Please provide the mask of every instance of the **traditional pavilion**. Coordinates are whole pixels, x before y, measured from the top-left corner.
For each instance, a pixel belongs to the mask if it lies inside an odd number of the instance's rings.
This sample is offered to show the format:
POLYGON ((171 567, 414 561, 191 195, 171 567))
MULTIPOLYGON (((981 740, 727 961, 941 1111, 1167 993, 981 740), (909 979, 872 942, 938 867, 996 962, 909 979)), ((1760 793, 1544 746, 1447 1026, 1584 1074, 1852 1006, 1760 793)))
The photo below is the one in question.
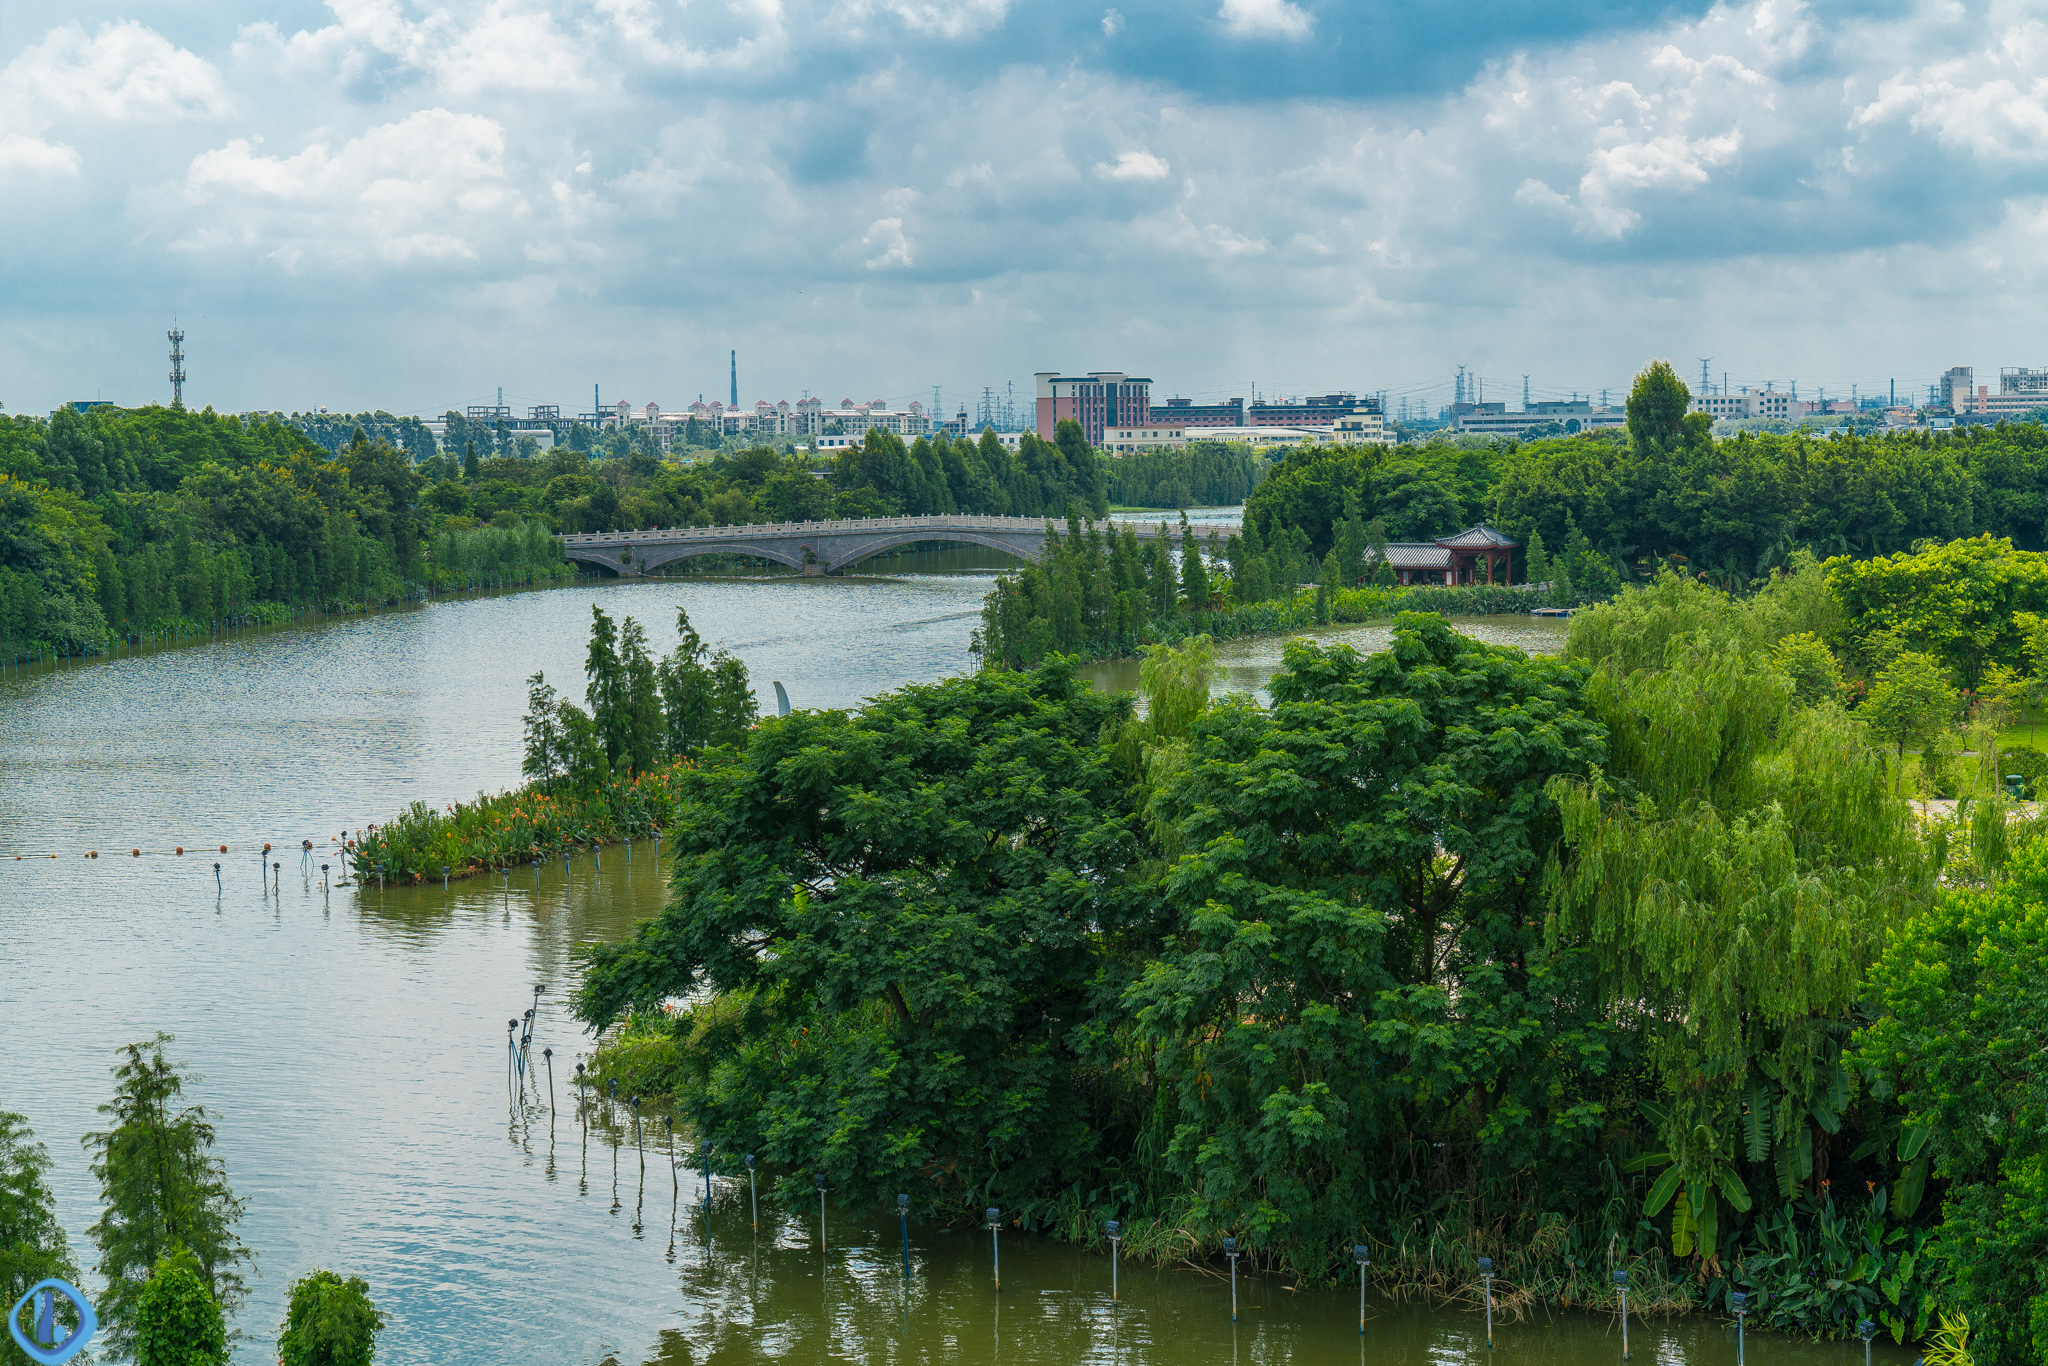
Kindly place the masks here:
MULTIPOLYGON (((1461 533, 1432 542, 1414 543, 1388 543, 1385 556, 1401 584, 1440 583, 1446 586, 1510 583, 1512 551, 1521 544, 1483 523, 1461 533)), ((1375 557, 1373 551, 1367 550, 1368 561, 1375 557)))

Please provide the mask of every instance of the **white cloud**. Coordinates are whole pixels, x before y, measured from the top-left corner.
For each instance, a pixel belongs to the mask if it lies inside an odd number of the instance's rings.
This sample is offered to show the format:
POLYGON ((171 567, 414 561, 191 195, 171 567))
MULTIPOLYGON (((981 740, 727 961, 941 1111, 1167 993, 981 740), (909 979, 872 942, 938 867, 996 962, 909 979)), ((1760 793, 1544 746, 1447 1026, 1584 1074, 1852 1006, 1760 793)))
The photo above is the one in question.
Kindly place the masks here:
POLYGON ((876 220, 871 224, 862 240, 862 245, 868 248, 881 247, 881 252, 864 260, 864 267, 871 272, 900 267, 908 268, 913 264, 911 244, 903 232, 902 219, 897 216, 876 220))
POLYGON ((1876 96, 1855 109, 1850 126, 1871 129, 1903 118, 1912 129, 1933 132, 1944 144, 1990 160, 2036 162, 2048 156, 2048 24, 2030 20, 2000 29, 1993 43, 1962 56, 1891 75, 1880 83, 1876 96))
POLYGON ((81 171, 81 158, 74 148, 61 143, 53 144, 36 137, 18 133, 0 134, 0 173, 17 172, 30 175, 65 177, 76 177, 81 171))
POLYGON ((1308 37, 1315 25, 1315 17, 1288 0, 1224 0, 1217 16, 1227 32, 1239 37, 1298 40, 1308 37))
POLYGON ((211 121, 229 114, 232 105, 219 73, 210 63, 135 21, 103 24, 90 35, 76 22, 54 27, 0 70, 0 171, 72 178, 82 173, 83 157, 70 142, 47 140, 41 135, 56 127, 86 131, 98 128, 211 121))
POLYGON ((1139 149, 1121 153, 1115 164, 1097 163, 1093 169, 1095 175, 1101 178, 1121 180, 1155 180, 1165 178, 1170 172, 1170 163, 1146 150, 1139 149))
POLYGON ((261 155, 254 140, 238 139, 194 158, 174 199, 184 220, 174 246, 196 252, 223 251, 269 259, 294 270, 306 266, 412 265, 423 262, 469 262, 481 259, 488 245, 509 245, 509 230, 531 207, 505 174, 503 130, 493 119, 432 108, 366 131, 335 148, 318 141, 289 156, 261 155))
MULTIPOLYGON (((1399 317, 1408 332, 1387 363, 1436 366, 1429 339, 1481 328, 1503 348, 1611 348, 1712 314, 1710 273, 1734 263, 1761 283, 1743 344, 1765 348, 1829 311, 1822 283, 1859 270, 1874 315, 1908 297, 1910 272, 1934 260, 1947 289, 2024 276, 2048 235, 2037 170, 2048 157, 2048 23, 2021 16, 1974 28, 1928 0, 1872 17, 1818 18, 1795 0, 1754 0, 1505 54, 1458 87, 1396 100, 1370 94, 1230 96, 1122 70, 1124 15, 1095 3, 1028 18, 1017 4, 894 0, 330 0, 328 21, 295 32, 256 22, 227 53, 186 52, 141 26, 57 24, 0 70, 0 174, 64 189, 15 258, 60 279, 63 258, 124 281, 161 278, 166 243, 181 250, 180 270, 272 278, 283 265, 337 317, 419 309, 425 337, 512 301, 581 338, 594 318, 687 316, 700 331, 749 326, 822 367, 853 367, 847 388, 883 392, 879 370, 948 361, 1020 372, 1072 336, 1119 336, 1154 371, 1217 350, 1277 371, 1331 328, 1399 317), (1112 280, 1085 309, 1068 303, 1076 261, 1112 280), (1657 282, 1659 312, 1616 291, 1621 270, 1657 282), (1578 342, 1544 330, 1579 315, 1610 321, 1578 342), (980 291, 980 315, 957 346, 948 326, 980 291), (1131 331, 1135 304, 1158 332, 1131 331), (972 64, 945 64, 978 37, 972 64), (1186 326, 1225 314, 1235 327, 1186 326)), ((1340 8, 1295 0, 1218 0, 1206 36, 1356 42, 1340 8)), ((1987 285, 1979 316, 1996 320, 2004 296, 1987 285)))

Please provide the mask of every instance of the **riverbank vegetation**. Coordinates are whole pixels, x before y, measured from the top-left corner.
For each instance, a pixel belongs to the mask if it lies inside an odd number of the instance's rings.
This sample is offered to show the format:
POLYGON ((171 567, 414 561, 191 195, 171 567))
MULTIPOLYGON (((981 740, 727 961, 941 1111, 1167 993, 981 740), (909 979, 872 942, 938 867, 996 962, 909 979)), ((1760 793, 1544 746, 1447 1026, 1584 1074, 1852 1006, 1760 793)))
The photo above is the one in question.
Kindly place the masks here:
POLYGON ((758 709, 747 672, 734 656, 707 647, 678 608, 678 646, 662 660, 648 654, 644 628, 633 617, 617 622, 593 605, 583 705, 562 698, 541 672, 530 677, 524 728, 523 787, 436 809, 422 803, 343 842, 343 855, 357 882, 383 884, 469 876, 659 833, 674 820, 682 797, 681 775, 707 750, 744 744, 758 709))
POLYGON ((985 598, 973 648, 983 661, 1004 667, 1030 668, 1056 652, 1083 660, 1135 656, 1151 644, 1176 644, 1199 635, 1218 640, 1291 634, 1334 622, 1355 623, 1384 618, 1407 609, 1460 615, 1524 613, 1550 599, 1504 586, 1402 586, 1372 582, 1367 554, 1376 526, 1355 518, 1339 527, 1338 544, 1317 563, 1299 530, 1282 528, 1268 544, 1253 524, 1225 539, 1213 531, 1204 542, 1182 516, 1177 552, 1164 522, 1157 536, 1141 541, 1130 524, 1101 524, 1079 515, 1068 518, 1064 534, 1049 523, 1045 548, 1037 561, 1000 577, 985 598))
MULTIPOLYGON (((225 1366, 238 1335, 227 1325, 244 1301, 255 1258, 236 1233, 247 1203, 233 1192, 224 1163, 215 1153, 215 1118, 186 1095, 197 1076, 165 1053, 173 1036, 162 1034, 122 1048, 111 1099, 99 1108, 109 1127, 81 1137, 100 1189, 101 1213, 90 1230, 107 1290, 94 1300, 101 1333, 90 1346, 141 1366, 225 1366)), ((12 1309, 44 1278, 81 1282, 47 1180, 52 1161, 21 1115, 0 1110, 0 1294, 12 1309)), ((315 1270, 295 1285, 279 1341, 281 1358, 295 1366, 368 1366, 383 1322, 362 1279, 315 1270)), ((75 1307, 60 1295, 55 1310, 60 1338, 79 1327, 75 1307)), ((29 1362, 10 1338, 0 1338, 0 1362, 29 1362)), ((36 1327, 25 1313, 17 1326, 32 1334, 36 1327)))
MULTIPOLYGON (((2037 1253, 2047 1218, 2031 1063, 2048 1041, 2028 978, 2048 949, 2048 821, 2013 811, 1990 784, 1951 815, 1915 807, 1898 737, 1948 744, 1997 733, 1990 679, 2042 677, 2030 552, 1982 539, 1824 565, 1803 551, 1748 597, 1669 571, 1573 618, 1564 658, 1535 658, 1463 637, 1434 615, 1402 614, 1383 654, 1291 642, 1267 707, 1241 696, 1212 701, 1209 641, 1147 648, 1139 708, 1081 685, 1068 658, 898 690, 854 712, 795 712, 678 775, 672 902, 625 943, 590 947, 577 1013, 607 1035, 597 1074, 673 1103, 717 1154, 755 1153, 779 1174, 785 1199, 815 1198, 814 1172, 847 1204, 969 1219, 990 1204, 1022 1227, 1099 1246, 1105 1218, 1122 1220, 1130 1253, 1206 1259, 1231 1235, 1256 1261, 1311 1279, 1340 1279, 1363 1241, 1383 1287, 1455 1294, 1489 1255, 1511 1302, 1613 1306, 1612 1270, 1630 1270, 1637 1309, 1721 1308, 1742 1289, 1763 1326, 1846 1337, 1864 1317, 1906 1342, 1967 1316, 1985 1361, 2034 1360, 2048 1296, 2037 1253), (1923 601, 2002 603, 1958 632, 1923 601)), ((1146 548, 1086 527, 1110 566, 1147 563, 1146 548)))
POLYGON ((48 420, 0 417, 0 653, 59 646, 67 653, 103 653, 115 638, 210 631, 216 624, 270 622, 304 610, 394 603, 435 590, 508 583, 550 583, 574 576, 546 531, 517 521, 487 530, 449 523, 418 503, 424 478, 406 453, 361 436, 331 453, 291 426, 177 409, 76 411, 66 406, 48 420))

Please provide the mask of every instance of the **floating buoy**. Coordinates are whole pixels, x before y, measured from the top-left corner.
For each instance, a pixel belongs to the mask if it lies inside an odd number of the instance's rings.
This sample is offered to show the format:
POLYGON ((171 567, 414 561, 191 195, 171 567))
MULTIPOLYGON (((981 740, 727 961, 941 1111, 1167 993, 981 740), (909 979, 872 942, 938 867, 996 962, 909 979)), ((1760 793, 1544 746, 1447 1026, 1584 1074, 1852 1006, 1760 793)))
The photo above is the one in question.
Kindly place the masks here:
POLYGON ((140 852, 139 848, 131 850, 131 857, 139 857, 140 852))
POLYGON ((89 851, 85 856, 89 858, 96 858, 97 856, 96 851, 89 851))
POLYGON ((228 848, 225 844, 219 845, 219 852, 224 853, 228 852, 228 848))
POLYGON ((183 852, 182 846, 180 846, 175 848, 175 853, 181 856, 183 852))

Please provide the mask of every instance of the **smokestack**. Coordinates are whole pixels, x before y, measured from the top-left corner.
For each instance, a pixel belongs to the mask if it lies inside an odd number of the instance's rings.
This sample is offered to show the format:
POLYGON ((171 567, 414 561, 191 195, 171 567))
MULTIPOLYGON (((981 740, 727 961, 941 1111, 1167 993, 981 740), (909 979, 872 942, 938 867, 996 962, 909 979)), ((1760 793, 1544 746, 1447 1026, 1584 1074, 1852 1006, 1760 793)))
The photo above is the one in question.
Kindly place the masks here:
POLYGON ((738 397, 736 363, 736 349, 731 352, 731 386, 730 407, 738 408, 738 397))

